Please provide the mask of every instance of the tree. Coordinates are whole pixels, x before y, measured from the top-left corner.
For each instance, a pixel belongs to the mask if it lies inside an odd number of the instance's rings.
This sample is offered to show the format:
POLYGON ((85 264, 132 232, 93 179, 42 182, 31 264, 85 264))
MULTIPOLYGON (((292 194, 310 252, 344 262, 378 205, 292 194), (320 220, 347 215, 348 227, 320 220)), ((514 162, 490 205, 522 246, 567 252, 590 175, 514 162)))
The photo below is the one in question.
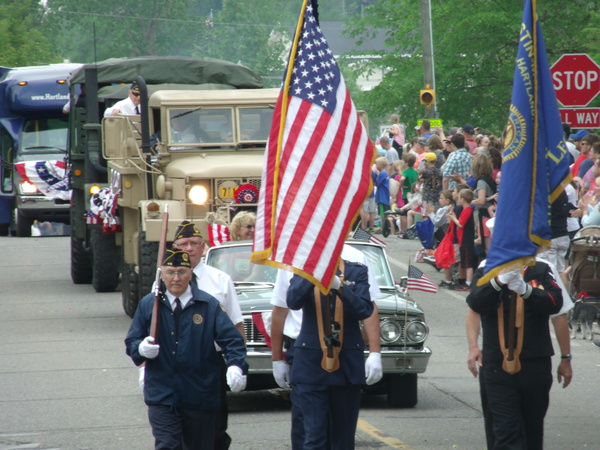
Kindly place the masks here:
MULTIPOLYGON (((500 2, 492 0, 431 0, 437 102, 438 112, 448 127, 468 123, 488 129, 499 135, 505 124, 511 97, 515 58, 523 8, 523 0, 505 0, 500 2)), ((354 36, 367 36, 373 32, 373 24, 386 31, 387 45, 394 50, 380 53, 380 59, 362 62, 365 68, 384 68, 386 72, 383 82, 370 92, 362 93, 355 99, 359 107, 366 109, 375 120, 385 121, 391 112, 399 113, 402 121, 413 125, 424 112, 418 100, 419 90, 423 88, 423 74, 419 2, 412 0, 378 0, 375 4, 366 8, 361 16, 350 20, 349 32, 354 36)), ((594 13, 593 1, 575 0, 567 4, 558 0, 548 0, 538 3, 538 12, 542 26, 550 63, 564 53, 579 52, 586 47, 587 36, 579 31, 586 27, 594 13)))
POLYGON ((189 56, 192 42, 204 22, 203 18, 193 16, 190 12, 192 0, 171 0, 167 3, 160 0, 91 0, 84 2, 77 0, 48 0, 56 47, 65 55, 76 62, 89 62, 115 57, 128 57, 148 55, 178 55, 189 56))
POLYGON ((0 5, 0 53, 0 65, 10 67, 45 64, 60 62, 60 59, 46 36, 41 30, 45 20, 44 10, 37 0, 11 0, 0 5))

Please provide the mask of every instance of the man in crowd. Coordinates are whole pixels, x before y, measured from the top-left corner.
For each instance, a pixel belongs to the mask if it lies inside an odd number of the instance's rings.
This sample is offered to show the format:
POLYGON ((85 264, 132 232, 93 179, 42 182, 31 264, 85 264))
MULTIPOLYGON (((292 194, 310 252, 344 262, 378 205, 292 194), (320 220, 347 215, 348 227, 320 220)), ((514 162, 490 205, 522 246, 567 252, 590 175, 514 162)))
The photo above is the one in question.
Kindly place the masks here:
POLYGON ((247 368, 244 340, 216 299, 192 284, 192 267, 188 253, 178 250, 168 250, 165 254, 160 267, 164 290, 160 303, 158 319, 158 334, 156 338, 148 335, 153 311, 154 293, 147 294, 140 302, 125 340, 126 352, 137 366, 145 363, 144 397, 157 449, 215 449, 215 425, 219 408, 220 358, 215 348, 215 342, 221 346, 227 362, 227 383, 234 393, 245 389, 247 368))
POLYGON ((472 158, 465 148, 465 138, 462 134, 458 133, 453 135, 449 146, 450 153, 444 166, 442 184, 443 182, 443 190, 449 189, 453 190, 458 183, 452 179, 452 175, 457 174, 466 180, 471 169, 472 158))
POLYGON ((464 124, 462 128, 462 133, 464 136, 467 147, 466 147, 469 153, 473 153, 477 146, 477 145, 474 139, 474 135, 475 131, 473 125, 468 124, 464 124))

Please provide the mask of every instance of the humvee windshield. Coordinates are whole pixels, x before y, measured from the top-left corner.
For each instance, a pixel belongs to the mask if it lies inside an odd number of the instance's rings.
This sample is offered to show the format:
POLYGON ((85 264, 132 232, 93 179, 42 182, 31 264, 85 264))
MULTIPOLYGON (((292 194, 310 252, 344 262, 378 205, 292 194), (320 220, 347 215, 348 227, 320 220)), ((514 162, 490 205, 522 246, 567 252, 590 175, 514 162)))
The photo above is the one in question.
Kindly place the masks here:
POLYGON ((169 109, 170 125, 170 137, 169 142, 172 150, 183 149, 195 144, 205 146, 209 144, 223 146, 223 144, 254 142, 264 143, 268 139, 273 111, 271 107, 250 107, 246 108, 237 108, 237 118, 232 108, 192 109, 169 109), (239 122, 239 133, 236 128, 235 124, 239 122))

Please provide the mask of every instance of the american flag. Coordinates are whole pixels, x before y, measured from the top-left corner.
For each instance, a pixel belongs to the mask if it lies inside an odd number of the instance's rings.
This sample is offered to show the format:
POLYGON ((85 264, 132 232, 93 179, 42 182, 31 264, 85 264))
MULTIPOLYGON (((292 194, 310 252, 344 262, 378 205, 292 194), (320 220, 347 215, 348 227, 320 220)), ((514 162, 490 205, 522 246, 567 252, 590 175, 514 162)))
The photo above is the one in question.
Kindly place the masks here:
POLYGON ((231 240, 229 229, 227 226, 214 223, 208 223, 208 234, 209 244, 211 247, 218 246, 225 242, 227 242, 231 240))
POLYGON ((408 274, 407 285, 407 289, 418 290, 431 293, 437 293, 438 287, 435 282, 428 278, 423 272, 413 265, 409 265, 408 274))
POLYGON ((371 190, 370 166, 374 156, 374 148, 354 106, 338 66, 315 18, 315 0, 305 0, 292 48, 282 90, 274 111, 259 199, 252 261, 277 267, 293 267, 294 271, 317 285, 321 291, 327 293, 336 269, 342 246, 363 201, 371 190))
POLYGON ((367 240, 384 248, 386 247, 386 243, 378 238, 367 231, 359 227, 354 233, 353 237, 355 238, 353 239, 363 240, 367 240))

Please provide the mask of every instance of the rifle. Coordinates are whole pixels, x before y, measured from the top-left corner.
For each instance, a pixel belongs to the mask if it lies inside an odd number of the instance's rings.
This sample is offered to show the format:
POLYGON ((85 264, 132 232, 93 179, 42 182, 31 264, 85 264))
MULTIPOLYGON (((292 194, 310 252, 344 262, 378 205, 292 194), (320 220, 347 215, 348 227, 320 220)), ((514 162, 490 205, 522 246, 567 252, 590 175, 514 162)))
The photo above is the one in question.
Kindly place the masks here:
POLYGON ((165 205, 165 210, 163 214, 162 221, 161 232, 158 251, 154 296, 150 328, 150 336, 155 339, 155 343, 158 343, 157 340, 159 321, 159 310, 162 297, 161 284, 162 280, 161 275, 161 269, 160 269, 165 250, 168 227, 168 205, 165 205))

